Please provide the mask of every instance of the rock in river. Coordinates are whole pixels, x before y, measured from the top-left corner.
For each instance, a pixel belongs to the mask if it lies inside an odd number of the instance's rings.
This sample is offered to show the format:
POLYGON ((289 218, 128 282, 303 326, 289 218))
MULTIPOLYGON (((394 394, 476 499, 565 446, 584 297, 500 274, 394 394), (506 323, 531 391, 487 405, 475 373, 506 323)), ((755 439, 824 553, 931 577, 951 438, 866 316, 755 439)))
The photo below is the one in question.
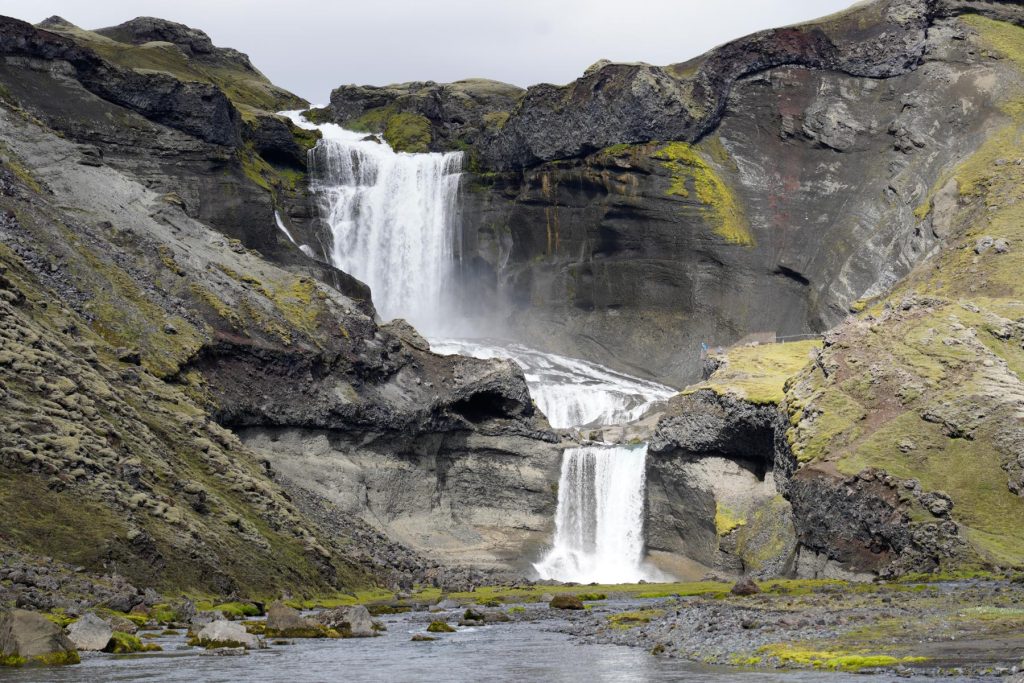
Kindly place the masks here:
POLYGON ((108 644, 113 634, 113 630, 109 623, 92 613, 88 613, 67 627, 67 636, 79 651, 102 651, 108 644))
POLYGON ((0 612, 0 665, 20 666, 27 664, 58 665, 79 663, 79 656, 72 643, 57 625, 37 613, 16 609, 8 611, 0 612))

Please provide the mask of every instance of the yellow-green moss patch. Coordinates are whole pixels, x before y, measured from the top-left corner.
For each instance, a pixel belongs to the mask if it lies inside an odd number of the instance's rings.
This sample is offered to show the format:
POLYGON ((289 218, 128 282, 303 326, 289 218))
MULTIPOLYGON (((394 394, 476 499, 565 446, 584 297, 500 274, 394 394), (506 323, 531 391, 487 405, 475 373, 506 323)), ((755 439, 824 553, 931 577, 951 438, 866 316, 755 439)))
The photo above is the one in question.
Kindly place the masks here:
POLYGON ((710 389, 720 394, 732 394, 756 404, 779 404, 784 397, 786 381, 795 375, 811 361, 811 352, 821 348, 821 341, 811 340, 784 344, 769 344, 754 346, 735 347, 725 354, 723 366, 718 369, 708 381, 687 388, 683 393, 691 393, 703 389, 710 389))
POLYGON ((693 146, 684 142, 670 142, 657 150, 651 157, 662 161, 662 166, 671 173, 671 181, 667 194, 687 198, 691 197, 691 187, 702 206, 702 214, 714 228, 715 233, 731 244, 746 246, 754 246, 754 240, 749 224, 733 191, 721 177, 693 146))

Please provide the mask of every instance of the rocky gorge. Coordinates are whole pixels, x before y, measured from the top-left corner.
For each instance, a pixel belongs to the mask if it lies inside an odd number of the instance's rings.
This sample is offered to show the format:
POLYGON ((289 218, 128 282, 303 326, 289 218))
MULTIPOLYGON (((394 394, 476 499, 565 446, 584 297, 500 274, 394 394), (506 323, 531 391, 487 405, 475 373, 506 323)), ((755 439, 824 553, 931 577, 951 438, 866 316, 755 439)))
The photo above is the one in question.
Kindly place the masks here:
MULTIPOLYGON (((485 80, 338 87, 321 109, 274 85, 241 52, 215 46, 203 31, 149 17, 90 32, 55 16, 37 25, 0 17, 0 541, 0 606, 9 622, 48 629, 30 614, 49 612, 54 652, 74 653, 62 628, 96 616, 192 630, 200 648, 208 626, 194 611, 238 617, 285 596, 293 607, 371 604, 375 610, 423 608, 449 594, 486 605, 489 583, 540 591, 536 565, 557 540, 556 511, 566 503, 564 452, 644 446, 638 524, 645 571, 664 580, 712 580, 693 594, 712 596, 669 625, 662 605, 631 644, 665 651, 669 631, 699 630, 738 577, 797 579, 780 593, 857 593, 851 582, 937 577, 984 576, 960 606, 969 611, 996 588, 1016 597, 1013 570, 1024 566, 1024 393, 1019 191, 1023 177, 1024 13, 1015 2, 875 0, 819 21, 744 37, 689 62, 667 66, 598 62, 571 85, 521 88, 485 80), (511 355, 440 355, 444 340, 377 311, 384 294, 339 267, 319 156, 333 123, 403 154, 456 153, 462 164, 452 216, 454 316, 475 332, 533 346, 561 372, 579 358, 606 367, 603 381, 639 388, 615 424, 587 418, 561 425, 537 389, 537 370, 511 355)), ((817 659, 730 645, 705 655, 717 664, 817 666, 817 659)), ((289 612, 281 638, 324 636, 331 627, 289 612)), ((819 619, 817 602, 760 647, 810 637, 796 622, 819 619)), ((880 649, 879 639, 842 640, 848 629, 827 622, 839 641, 812 651, 880 649)), ((217 643, 248 643, 264 626, 217 625, 217 643)), ((982 615, 1011 632, 1020 618, 1013 598, 982 615)), ((886 624, 934 609, 926 600, 879 616, 886 624)), ((2 655, 31 659, 0 620, 2 655)), ((807 607, 766 596, 772 616, 807 607)), ((1004 652, 1021 659, 1018 641, 1007 635, 1004 652)), ((1003 662, 992 649, 978 662, 1003 662)))

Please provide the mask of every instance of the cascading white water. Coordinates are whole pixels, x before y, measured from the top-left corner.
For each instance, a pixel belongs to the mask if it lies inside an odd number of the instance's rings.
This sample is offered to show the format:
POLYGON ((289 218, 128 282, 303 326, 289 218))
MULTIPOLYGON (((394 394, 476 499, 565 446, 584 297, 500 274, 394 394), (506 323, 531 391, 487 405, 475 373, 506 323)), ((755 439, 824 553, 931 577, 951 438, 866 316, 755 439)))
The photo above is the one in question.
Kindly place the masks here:
POLYGON ((568 449, 564 452, 559 485, 554 546, 545 558, 534 565, 541 578, 582 583, 623 583, 658 577, 643 566, 644 540, 643 532, 645 471, 647 445, 635 446, 594 446, 568 449))
POLYGON ((636 420, 656 402, 667 399, 677 392, 670 387, 629 376, 591 362, 542 352, 520 344, 487 340, 431 339, 432 350, 443 355, 457 354, 483 358, 510 358, 522 367, 533 398, 552 426, 559 429, 624 423, 636 420))
MULTIPOLYGON (((332 238, 331 263, 370 284, 376 309, 384 319, 403 317, 427 335, 435 352, 464 354, 482 358, 505 357, 520 363, 537 404, 555 428, 621 423, 637 419, 655 402, 672 396, 672 388, 625 375, 586 361, 548 354, 517 344, 472 340, 438 339, 454 307, 451 289, 456 261, 458 184, 462 163, 462 154, 397 154, 387 145, 332 124, 312 125, 297 112, 285 112, 301 127, 321 130, 323 138, 310 154, 312 185, 332 238)), ((541 577, 566 581, 614 583, 661 579, 660 574, 643 566, 646 444, 638 447, 596 446, 567 449, 563 455, 553 548, 535 567, 541 577)), ((279 220, 279 226, 291 240, 287 228, 279 220)))
POLYGON ((462 152, 419 154, 396 153, 386 143, 367 140, 365 134, 352 132, 332 124, 314 126, 292 112, 292 118, 302 127, 319 129, 324 137, 310 153, 312 189, 318 199, 321 217, 332 232, 331 263, 369 284, 377 310, 383 319, 405 318, 423 333, 437 333, 452 309, 451 290, 457 239, 457 196, 463 160, 462 152))

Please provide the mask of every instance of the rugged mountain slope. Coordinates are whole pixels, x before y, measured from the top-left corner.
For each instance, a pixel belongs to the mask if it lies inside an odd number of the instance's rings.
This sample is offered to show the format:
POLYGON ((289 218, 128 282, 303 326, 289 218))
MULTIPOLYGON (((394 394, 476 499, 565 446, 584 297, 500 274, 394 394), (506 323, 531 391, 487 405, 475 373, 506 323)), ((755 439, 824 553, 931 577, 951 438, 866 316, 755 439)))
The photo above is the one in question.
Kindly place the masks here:
POLYGON ((831 332, 818 362, 801 373, 787 396, 793 452, 801 464, 791 496, 804 542, 840 560, 875 568, 904 559, 904 546, 920 539, 871 528, 872 544, 867 544, 868 528, 835 518, 830 507, 845 478, 859 474, 863 487, 874 486, 888 513, 948 519, 949 553, 998 565, 1024 563, 1024 546, 1020 533, 1024 519, 1024 383, 1024 286, 1020 248, 1024 243, 1021 203, 1024 178, 1024 87, 1024 29, 974 16, 967 21, 979 34, 983 50, 1002 56, 1002 81, 1014 84, 999 103, 1006 119, 978 151, 937 179, 918 214, 949 238, 947 245, 933 261, 918 268, 887 297, 869 302, 866 313, 831 332), (875 483, 893 477, 905 480, 903 485, 887 492, 875 483), (849 540, 848 546, 834 542, 837 537, 849 540))
MULTIPOLYGON (((274 594, 283 591, 326 591, 375 581, 445 580, 436 563, 384 538, 390 519, 284 490, 292 477, 275 477, 276 448, 261 451, 243 444, 228 428, 283 430, 337 440, 391 440, 382 455, 399 460, 431 449, 421 477, 435 477, 437 492, 414 512, 431 519, 438 539, 446 534, 481 551, 514 545, 498 533, 509 521, 502 512, 509 503, 484 493, 523 480, 517 467, 506 467, 478 486, 473 504, 480 519, 455 519, 443 478, 464 460, 500 452, 539 471, 533 523, 541 535, 549 526, 555 497, 546 484, 558 455, 544 419, 535 415, 521 372, 509 362, 435 357, 407 326, 377 327, 365 285, 300 253, 275 227, 273 212, 286 192, 287 166, 270 164, 252 138, 253 126, 276 117, 242 115, 218 83, 195 82, 187 72, 121 68, 88 47, 98 39, 62 24, 58 28, 75 39, 0 18, 0 303, 3 325, 0 455, 0 543, 11 549, 70 560, 97 571, 117 571, 141 586, 218 593, 274 594), (247 248, 236 236, 266 247, 267 255, 247 248)), ((155 30, 198 72, 208 67, 202 33, 185 32, 196 45, 181 47, 183 28, 141 19, 105 33, 129 42, 148 39, 155 30)), ((211 59, 227 59, 254 80, 243 56, 215 51, 211 59)), ((139 49, 172 50, 146 42, 139 49)))
POLYGON ((781 380, 802 364, 771 361, 795 346, 750 347, 729 352, 725 365, 691 396, 675 399, 652 440, 653 503, 659 512, 651 521, 653 547, 680 547, 703 562, 725 567, 733 556, 747 569, 759 570, 764 560, 785 562, 804 576, 897 575, 905 572, 1024 565, 1024 547, 1021 542, 1024 440, 1024 385, 1020 382, 1024 349, 1020 191, 1024 177, 1024 123, 1021 117, 1024 82, 1024 28, 979 16, 963 18, 976 50, 994 60, 1003 89, 994 103, 1003 116, 975 152, 935 177, 916 213, 922 228, 945 241, 937 253, 886 294, 857 304, 862 311, 825 335, 824 348, 782 388, 781 380), (782 498, 757 498, 758 486, 746 486, 744 509, 727 511, 733 528, 716 541, 707 522, 713 504, 720 516, 729 497, 721 464, 716 477, 699 476, 722 457, 745 465, 749 477, 768 470, 782 498), (760 545, 744 548, 744 538, 761 536, 760 545), (680 519, 703 521, 680 532, 680 519))
MULTIPOLYGON (((913 212, 927 200, 936 177, 972 154, 1006 119, 999 105, 1006 91, 1004 49, 986 47, 968 13, 1003 21, 1021 21, 1021 9, 1015 2, 879 1, 810 24, 764 32, 730 43, 688 63, 668 66, 598 63, 572 85, 532 87, 515 102, 483 102, 475 117, 492 122, 453 140, 435 134, 434 146, 469 149, 470 180, 464 184, 464 242, 467 307, 482 316, 498 311, 483 327, 682 385, 698 378, 700 342, 726 346, 752 333, 799 334, 824 331, 840 321, 856 300, 885 291, 940 245, 942 234, 913 212)), ((371 102, 359 88, 336 89, 328 114, 346 123, 390 108, 427 118, 432 130, 462 131, 464 115, 419 105, 399 87, 381 90, 371 102)))

